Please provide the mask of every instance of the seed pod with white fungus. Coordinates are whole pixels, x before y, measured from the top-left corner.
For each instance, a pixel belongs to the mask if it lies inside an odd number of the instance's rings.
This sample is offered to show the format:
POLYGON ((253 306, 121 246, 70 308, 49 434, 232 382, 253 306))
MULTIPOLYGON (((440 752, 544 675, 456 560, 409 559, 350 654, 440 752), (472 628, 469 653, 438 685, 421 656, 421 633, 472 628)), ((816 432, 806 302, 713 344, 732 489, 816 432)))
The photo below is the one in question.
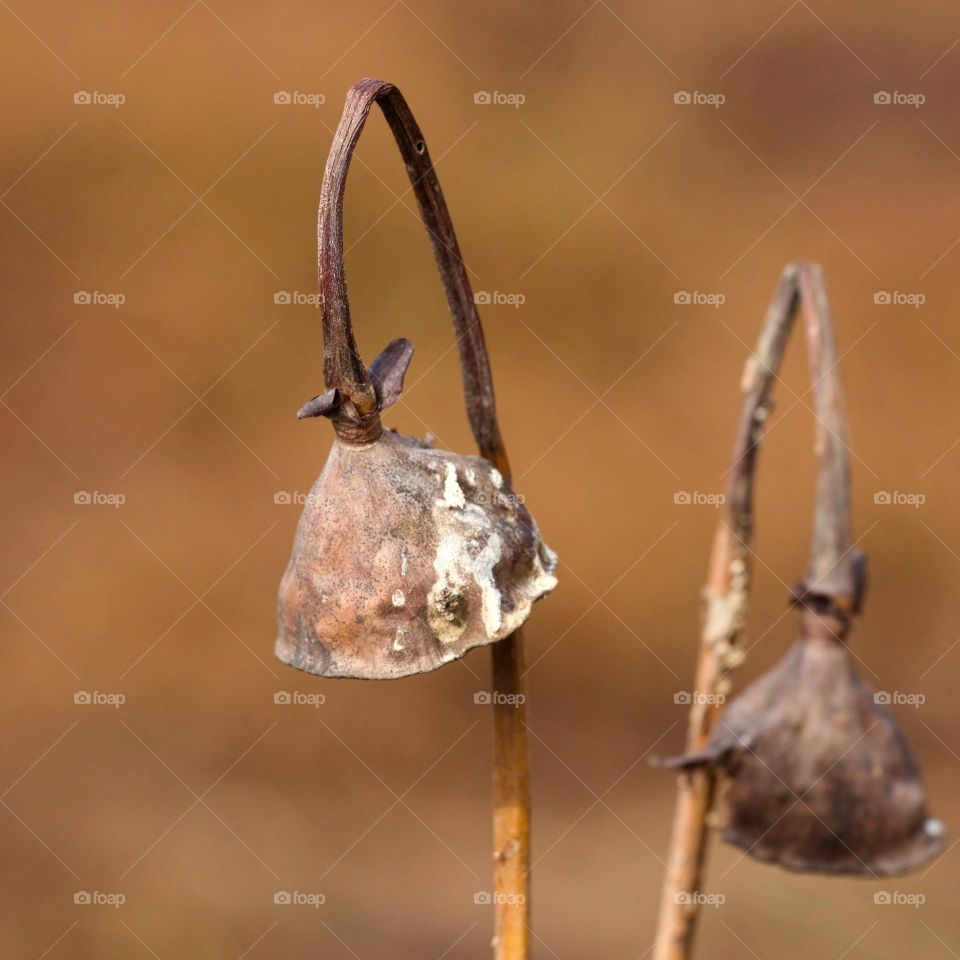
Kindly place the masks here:
POLYGON ((322 190, 318 233, 326 391, 303 406, 299 417, 328 417, 337 434, 326 465, 307 499, 279 595, 277 657, 289 665, 321 676, 390 679, 430 671, 478 646, 496 643, 514 632, 527 617, 534 602, 555 588, 556 556, 542 543, 535 521, 512 488, 496 423, 489 363, 480 323, 438 182, 418 126, 399 92, 390 85, 368 79, 352 87, 329 157, 322 190), (367 371, 359 357, 351 325, 343 266, 342 211, 347 169, 372 103, 379 102, 404 155, 450 301, 461 357, 471 426, 486 459, 432 449, 429 443, 382 429, 380 414, 399 399, 414 347, 404 339, 392 341, 367 371))

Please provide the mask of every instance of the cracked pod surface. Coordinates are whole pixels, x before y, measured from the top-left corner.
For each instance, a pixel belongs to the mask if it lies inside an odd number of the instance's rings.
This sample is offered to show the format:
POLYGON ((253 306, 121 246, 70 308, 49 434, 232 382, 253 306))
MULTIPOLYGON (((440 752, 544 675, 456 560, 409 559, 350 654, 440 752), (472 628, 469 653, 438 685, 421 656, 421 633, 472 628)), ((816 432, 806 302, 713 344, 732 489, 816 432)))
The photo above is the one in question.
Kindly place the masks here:
POLYGON ((433 449, 419 441, 387 431, 371 444, 356 446, 336 440, 324 469, 308 497, 295 538, 293 554, 280 587, 277 657, 287 664, 321 676, 386 679, 430 671, 476 647, 499 641, 517 629, 529 614, 532 604, 555 587, 556 556, 542 543, 532 517, 497 470, 482 459, 433 449))
POLYGON ((945 845, 941 822, 928 816, 925 792, 916 763, 894 719, 859 676, 842 636, 846 629, 843 619, 802 609, 799 638, 775 667, 747 688, 721 715, 707 747, 700 753, 679 760, 680 765, 715 764, 730 776, 726 796, 729 817, 723 838, 761 861, 775 862, 791 870, 880 876, 911 871, 939 854, 945 845))

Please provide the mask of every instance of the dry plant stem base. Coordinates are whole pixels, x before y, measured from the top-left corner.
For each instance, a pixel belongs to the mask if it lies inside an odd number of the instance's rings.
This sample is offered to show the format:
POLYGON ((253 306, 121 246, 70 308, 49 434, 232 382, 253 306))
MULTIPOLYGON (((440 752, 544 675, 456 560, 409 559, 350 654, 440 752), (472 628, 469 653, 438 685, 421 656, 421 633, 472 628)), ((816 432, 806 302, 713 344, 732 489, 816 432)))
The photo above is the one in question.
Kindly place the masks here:
POLYGON ((515 897, 505 899, 498 896, 495 908, 496 919, 493 946, 496 960, 513 960, 530 955, 530 821, 528 748, 524 686, 524 654, 522 629, 491 647, 493 688, 508 697, 498 697, 494 707, 494 872, 496 893, 511 892, 515 897))
MULTIPOLYGON (((823 289, 819 268, 810 264, 789 264, 784 271, 767 312, 759 341, 746 366, 742 387, 746 395, 734 447, 727 499, 728 508, 715 536, 703 599, 702 626, 694 690, 699 695, 691 706, 686 743, 687 753, 695 753, 705 747, 719 712, 715 695, 730 693, 732 671, 742 659, 740 643, 744 629, 750 585, 750 542, 753 525, 753 486, 756 463, 764 423, 771 408, 771 393, 801 298, 801 288, 823 289)), ((703 767, 679 774, 674 819, 653 954, 654 960, 687 960, 691 955, 699 910, 696 897, 702 886, 710 819, 716 792, 716 776, 711 769, 703 767)), ((808 309, 815 311, 819 296, 808 309)))
MULTIPOLYGON (((354 408, 356 419, 363 423, 374 421, 374 390, 358 356, 351 326, 342 258, 342 206, 349 161, 372 105, 378 103, 393 133, 426 226, 454 324, 471 429, 481 455, 509 481, 512 475, 497 421, 492 377, 483 331, 451 219, 423 135, 400 90, 388 83, 367 78, 354 85, 349 94, 328 162, 318 227, 320 287, 324 310, 326 387, 337 390, 354 408)), ((493 690, 505 695, 494 698, 494 870, 495 932, 493 940, 495 960, 528 960, 530 941, 530 810, 527 736, 524 699, 523 694, 523 642, 520 630, 491 646, 493 690)), ((379 421, 368 428, 378 434, 379 421)))

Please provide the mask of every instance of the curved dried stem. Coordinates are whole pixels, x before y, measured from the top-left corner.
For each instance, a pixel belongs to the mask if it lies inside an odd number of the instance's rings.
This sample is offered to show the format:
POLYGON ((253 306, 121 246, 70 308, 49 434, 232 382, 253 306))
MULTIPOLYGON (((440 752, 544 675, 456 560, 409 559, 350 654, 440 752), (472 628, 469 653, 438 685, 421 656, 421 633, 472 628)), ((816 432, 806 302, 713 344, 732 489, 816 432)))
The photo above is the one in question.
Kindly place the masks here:
POLYGON ((480 452, 506 475, 509 469, 497 422, 491 369, 480 320, 449 212, 423 135, 401 92, 393 85, 380 80, 363 79, 349 90, 341 119, 335 134, 325 170, 318 221, 318 269, 324 333, 324 371, 326 387, 338 389, 364 415, 372 413, 376 402, 372 383, 358 352, 351 321, 343 258, 343 204, 346 181, 352 156, 373 103, 379 104, 396 140, 429 237, 449 305, 460 356, 468 418, 480 452))
MULTIPOLYGON (((850 548, 849 470, 844 411, 830 311, 820 268, 817 264, 797 263, 786 266, 765 317, 758 344, 748 360, 741 386, 746 393, 734 446, 725 511, 714 540, 704 594, 703 617, 693 700, 688 721, 686 754, 697 754, 706 747, 722 703, 731 690, 731 673, 743 659, 741 641, 745 627, 750 585, 754 479, 764 424, 772 407, 771 395, 798 309, 804 310, 816 421, 816 448, 819 463, 811 570, 806 590, 839 605, 856 605, 855 573, 850 548)), ((708 821, 714 802, 717 782, 715 770, 708 766, 699 766, 679 774, 674 821, 661 902, 653 960, 687 960, 691 955, 708 840, 708 821)))
MULTIPOLYGON (((350 89, 325 170, 318 222, 318 268, 324 332, 324 371, 326 386, 350 402, 365 423, 365 435, 375 437, 380 430, 376 384, 359 357, 351 322, 344 269, 342 220, 345 185, 351 158, 373 103, 380 105, 400 151, 428 234, 448 302, 458 346, 468 419, 480 453, 510 480, 510 466, 497 422, 492 375, 481 323, 447 206, 420 128, 398 88, 381 80, 363 79, 350 89)), ((494 700, 494 859, 495 919, 494 952, 496 960, 528 960, 530 946, 530 813, 522 635, 519 631, 491 646, 494 689, 501 695, 494 700)))

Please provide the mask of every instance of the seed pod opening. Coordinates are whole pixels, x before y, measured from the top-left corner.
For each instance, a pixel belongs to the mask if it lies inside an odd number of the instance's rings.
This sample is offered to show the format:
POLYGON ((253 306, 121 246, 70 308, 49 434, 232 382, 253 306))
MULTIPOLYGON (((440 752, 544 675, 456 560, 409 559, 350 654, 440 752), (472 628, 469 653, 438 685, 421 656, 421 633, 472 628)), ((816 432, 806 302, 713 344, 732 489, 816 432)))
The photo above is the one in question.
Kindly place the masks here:
POLYGON ((729 818, 723 838, 761 861, 774 862, 792 870, 877 876, 911 871, 943 852, 944 826, 928 814, 925 793, 918 767, 891 713, 861 679, 842 637, 849 624, 844 618, 803 607, 800 619, 800 636, 782 660, 735 699, 719 718, 705 751, 681 760, 679 766, 689 767, 707 763, 721 767, 729 777, 726 794, 729 818))

